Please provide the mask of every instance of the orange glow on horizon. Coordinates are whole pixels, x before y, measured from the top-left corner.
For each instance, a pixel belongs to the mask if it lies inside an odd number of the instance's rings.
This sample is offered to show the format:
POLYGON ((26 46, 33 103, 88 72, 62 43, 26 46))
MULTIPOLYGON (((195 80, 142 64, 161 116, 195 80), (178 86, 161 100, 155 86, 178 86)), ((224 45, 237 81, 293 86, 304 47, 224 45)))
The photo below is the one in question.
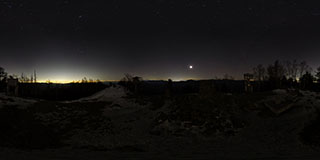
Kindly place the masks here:
MULTIPOLYGON (((41 81, 37 81, 37 83, 49 83, 62 84, 77 83, 81 83, 84 81, 80 80, 75 80, 69 81, 71 80, 67 81, 69 80, 39 80, 41 81)), ((89 80, 85 82, 90 83, 105 82, 117 82, 120 80, 98 80, 100 81, 96 80, 90 81, 89 80)))

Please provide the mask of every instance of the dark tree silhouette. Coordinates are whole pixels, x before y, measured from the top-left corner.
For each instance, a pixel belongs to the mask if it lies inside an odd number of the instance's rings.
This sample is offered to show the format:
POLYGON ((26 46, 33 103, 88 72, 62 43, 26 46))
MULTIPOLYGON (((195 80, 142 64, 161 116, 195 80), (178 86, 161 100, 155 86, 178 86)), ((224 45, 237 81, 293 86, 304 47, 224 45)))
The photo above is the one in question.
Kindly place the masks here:
POLYGON ((37 83, 37 74, 35 69, 34 72, 34 83, 37 83))
POLYGON ((23 72, 20 77, 21 78, 18 78, 20 83, 29 83, 30 81, 30 79, 26 76, 25 76, 23 72))
POLYGON ((316 75, 315 75, 317 79, 318 82, 320 82, 320 67, 318 67, 316 73, 316 75))
POLYGON ((88 83, 88 81, 86 77, 84 77, 81 81, 81 83, 88 83))
POLYGON ((134 76, 132 80, 134 88, 134 92, 137 94, 139 92, 139 88, 141 84, 143 79, 141 78, 143 77, 135 76, 135 78, 134 76))
POLYGON ((253 76, 255 80, 256 82, 257 80, 257 87, 256 89, 260 91, 261 89, 262 84, 263 86, 263 80, 264 82, 267 78, 267 76, 266 72, 267 74, 265 67, 261 64, 257 65, 257 66, 253 68, 253 76))
POLYGON ((296 81, 298 77, 297 77, 298 75, 299 65, 297 61, 298 60, 293 60, 292 62, 290 61, 285 61, 285 65, 283 66, 285 66, 286 74, 288 79, 293 79, 291 80, 296 81))
POLYGON ((313 77, 311 73, 307 72, 301 77, 300 82, 302 90, 303 89, 311 90, 313 86, 314 77, 313 77))
POLYGON ((129 74, 125 74, 125 77, 120 80, 119 84, 125 87, 126 87, 126 89, 131 91, 132 92, 137 93, 140 85, 141 85, 142 81, 142 78, 137 76, 133 76, 129 74))
POLYGON ((234 80, 234 78, 228 74, 224 74, 223 80, 234 80))
POLYGON ((34 83, 34 78, 32 73, 30 77, 30 82, 33 83, 34 83))
POLYGON ((290 88, 294 87, 294 84, 297 82, 292 78, 291 77, 287 79, 287 87, 290 88))
POLYGON ((0 67, 0 81, 2 81, 6 79, 7 77, 7 73, 6 73, 4 68, 0 67))
POLYGON ((260 82, 265 80, 266 78, 266 71, 265 67, 261 64, 259 64, 259 65, 253 68, 253 73, 255 80, 259 81, 260 82))
POLYGON ((0 91, 3 91, 5 89, 5 85, 7 78, 7 73, 6 73, 4 68, 0 67, 0 91))
POLYGON ((304 74, 304 73, 308 72, 311 73, 312 69, 307 63, 306 61, 302 61, 299 65, 299 75, 301 79, 302 77, 304 74))
POLYGON ((286 76, 283 76, 281 79, 281 87, 285 88, 289 88, 290 86, 289 85, 289 81, 286 76))
POLYGON ((281 86, 281 80, 284 75, 285 77, 285 70, 282 64, 277 60, 278 61, 275 61, 273 65, 269 65, 268 69, 267 67, 268 78, 269 76, 269 81, 271 85, 271 87, 278 88, 282 87, 281 86))

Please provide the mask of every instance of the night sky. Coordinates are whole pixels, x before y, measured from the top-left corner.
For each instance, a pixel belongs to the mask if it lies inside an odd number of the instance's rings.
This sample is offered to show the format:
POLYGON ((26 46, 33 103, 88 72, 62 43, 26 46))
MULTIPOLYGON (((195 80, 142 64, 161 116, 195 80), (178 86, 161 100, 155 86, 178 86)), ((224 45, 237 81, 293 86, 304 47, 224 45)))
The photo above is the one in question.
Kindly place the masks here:
POLYGON ((103 80, 118 80, 126 73, 141 76, 145 79, 166 79, 170 78, 174 80, 191 79, 205 79, 221 77, 226 73, 241 79, 244 72, 250 72, 252 67, 258 64, 268 64, 277 59, 282 60, 306 60, 314 69, 320 65, 320 1, 316 0, 181 0, 92 0, 85 1, 77 0, 0 0, 0 66, 4 67, 9 73, 19 75, 23 72, 27 75, 37 70, 39 80, 64 81, 80 80, 84 77, 103 80), (188 69, 191 64, 194 69, 188 69))

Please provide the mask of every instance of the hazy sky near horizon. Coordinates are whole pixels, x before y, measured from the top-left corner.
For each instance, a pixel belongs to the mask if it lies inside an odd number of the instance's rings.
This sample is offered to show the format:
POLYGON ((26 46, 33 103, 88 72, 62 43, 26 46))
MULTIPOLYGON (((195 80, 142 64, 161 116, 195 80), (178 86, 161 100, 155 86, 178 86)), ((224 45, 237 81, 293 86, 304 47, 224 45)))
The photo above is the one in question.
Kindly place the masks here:
POLYGON ((226 73, 240 79, 244 72, 250 72, 252 67, 258 64, 269 64, 276 60, 290 60, 294 59, 305 60, 314 68, 320 66, 319 30, 320 26, 320 2, 296 0, 287 1, 281 0, 248 0, 244 1, 232 0, 187 0, 183 1, 173 0, 141 0, 137 1, 127 0, 112 0, 108 1, 98 0, 85 1, 79 0, 56 0, 52 1, 30 0, 0 0, 0 66, 4 67, 9 73, 19 75, 23 72, 27 75, 37 70, 39 80, 64 81, 80 80, 84 77, 103 80, 118 80, 126 73, 141 76, 145 79, 204 79, 221 77, 226 73), (193 70, 188 69, 190 65, 194 66, 193 70))

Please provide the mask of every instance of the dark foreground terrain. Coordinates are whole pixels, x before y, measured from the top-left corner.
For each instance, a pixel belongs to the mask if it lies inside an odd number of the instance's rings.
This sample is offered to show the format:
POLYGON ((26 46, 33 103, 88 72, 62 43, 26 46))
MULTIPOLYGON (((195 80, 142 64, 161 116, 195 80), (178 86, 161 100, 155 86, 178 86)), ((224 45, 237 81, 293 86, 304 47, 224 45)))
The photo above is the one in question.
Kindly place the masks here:
POLYGON ((270 92, 251 94, 240 94, 216 93, 203 95, 199 94, 191 94, 164 96, 160 95, 148 96, 133 96, 120 87, 110 87, 92 96, 73 101, 46 101, 25 99, 5 96, 1 93, 0 100, 0 160, 28 159, 49 159, 53 160, 62 159, 139 159, 143 158, 156 159, 288 159, 320 159, 320 120, 319 116, 320 95, 314 92, 277 90, 270 92))

